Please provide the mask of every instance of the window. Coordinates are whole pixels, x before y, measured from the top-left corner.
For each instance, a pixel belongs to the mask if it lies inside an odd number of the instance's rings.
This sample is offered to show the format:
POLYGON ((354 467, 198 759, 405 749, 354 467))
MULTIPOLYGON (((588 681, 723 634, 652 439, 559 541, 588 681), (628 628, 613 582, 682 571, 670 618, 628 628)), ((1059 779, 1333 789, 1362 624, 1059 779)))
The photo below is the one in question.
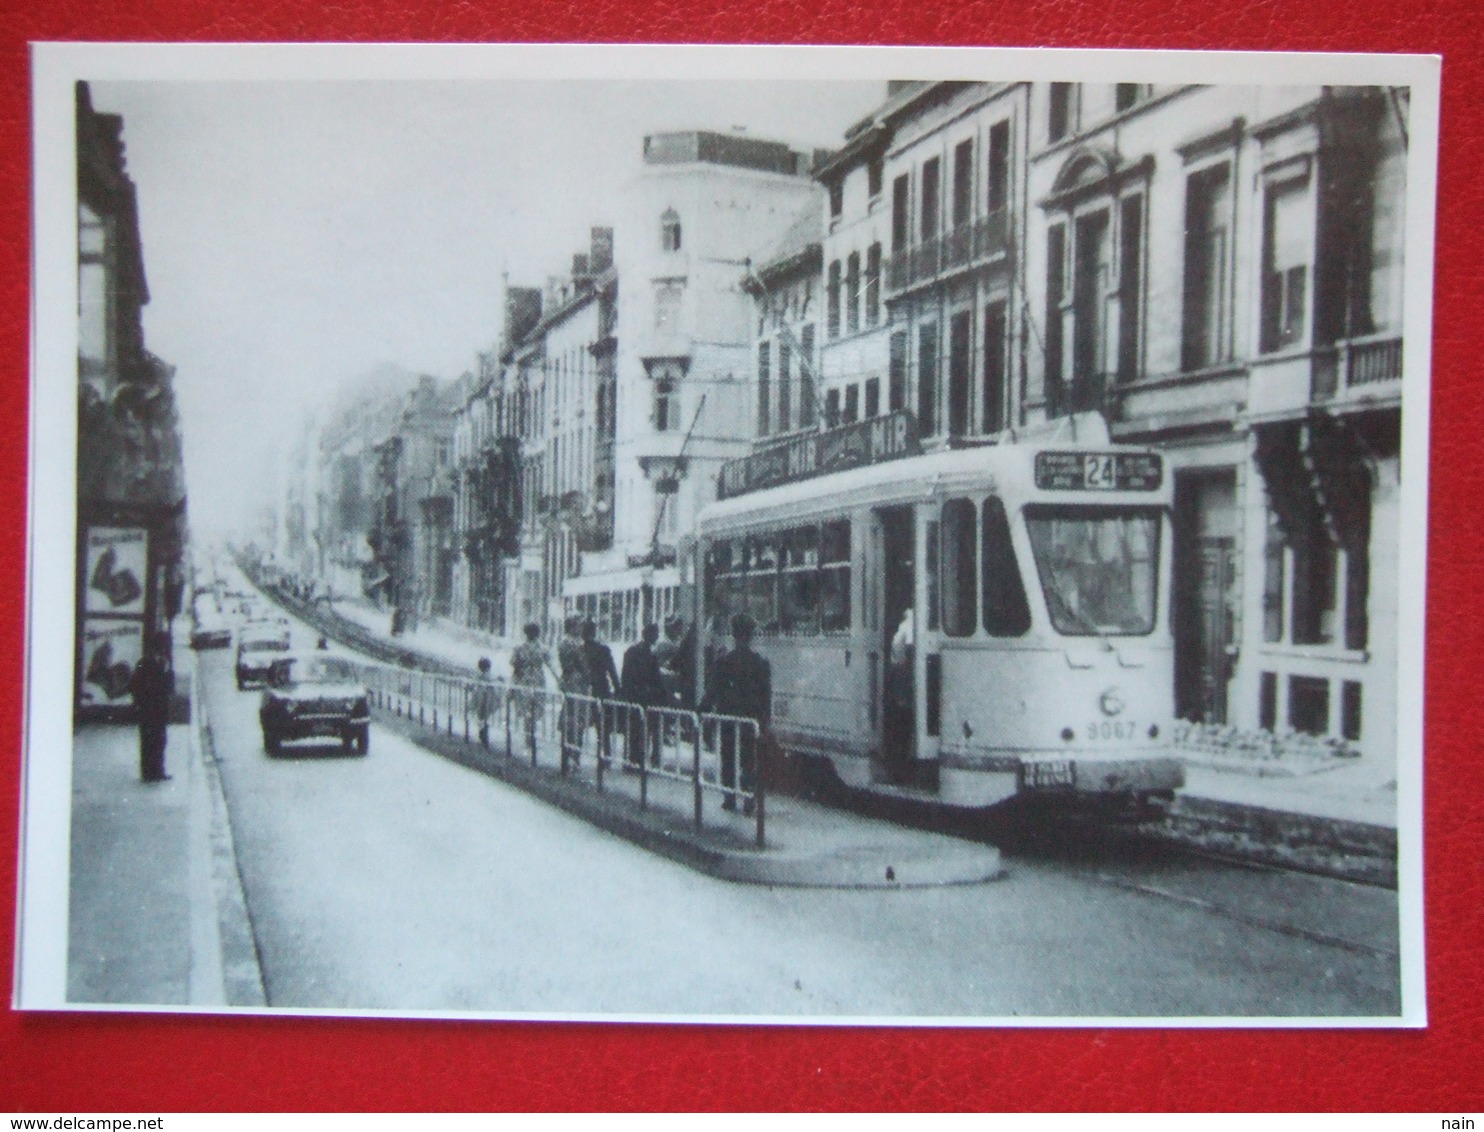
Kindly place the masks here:
POLYGON ((810 526, 786 532, 780 539, 779 629, 786 634, 816 634, 819 628, 819 528, 810 526))
POLYGON ((1045 350, 1045 394, 1052 414, 1062 411, 1063 362, 1063 321, 1062 306, 1065 295, 1065 262, 1066 228, 1062 223, 1050 226, 1047 235, 1047 291, 1045 321, 1046 327, 1045 350))
POLYGON ((851 621, 851 522, 847 519, 824 523, 821 529, 820 554, 820 606, 821 628, 825 633, 849 631, 851 621))
POLYGON ((880 156, 870 159, 867 165, 867 175, 868 197, 875 198, 881 193, 883 184, 883 160, 880 156))
POLYGON ((859 418, 859 385, 851 384, 844 389, 844 406, 842 423, 847 424, 856 422, 859 418))
POLYGON ((1049 93, 1048 122, 1048 142, 1054 142, 1065 138, 1073 129, 1075 87, 1070 83, 1051 83, 1049 93))
POLYGON ((78 354, 80 362, 106 366, 110 359, 110 288, 108 279, 109 223, 86 205, 80 203, 78 211, 78 354))
POLYGON ((829 264, 827 284, 827 336, 832 339, 840 336, 841 265, 839 260, 834 260, 829 264))
POLYGON ((1106 297, 1108 293, 1111 269, 1108 212, 1101 210, 1078 218, 1075 224, 1073 291, 1073 379, 1083 388, 1076 393, 1077 407, 1084 407, 1081 394, 1096 383, 1106 370, 1106 297))
POLYGON ((1259 727, 1265 730, 1272 731, 1276 729, 1277 721, 1277 675, 1272 672, 1263 672, 1260 677, 1259 698, 1259 727))
POLYGON ((1295 532, 1285 531, 1277 515, 1269 508, 1266 545, 1263 602, 1265 642, 1304 645, 1338 645, 1351 650, 1365 649, 1368 643, 1369 562, 1367 548, 1343 549, 1334 543, 1316 509, 1302 519, 1303 528, 1295 532))
POLYGON ((953 160, 952 224, 956 229, 969 223, 972 212, 973 174, 973 142, 971 138, 955 146, 953 160))
POLYGON ((778 546, 775 536, 751 538, 744 545, 747 567, 745 583, 745 611, 753 620, 759 633, 772 634, 778 631, 777 601, 778 581, 778 546))
POLYGON ((1329 728, 1329 681, 1322 678, 1296 675, 1289 678, 1289 726, 1296 732, 1312 735, 1325 735, 1329 728))
POLYGON ((984 330, 984 352, 982 390, 982 431, 986 434, 999 433, 1005 426, 1005 408, 1007 400, 1008 308, 1006 300, 996 300, 985 307, 984 330))
POLYGON ((889 345, 888 404, 889 411, 895 412, 906 408, 907 390, 907 365, 908 335, 904 330, 891 334, 889 345))
POLYGON ((681 247, 681 225, 679 215, 672 209, 667 209, 661 218, 661 246, 663 251, 670 252, 679 251, 681 247))
POLYGON ((1000 213, 1007 207, 1009 190, 1010 124, 1007 119, 994 124, 989 130, 988 143, 987 193, 986 199, 988 214, 1000 213))
POLYGON ((770 428, 770 398, 771 342, 764 341, 758 345, 757 372, 757 433, 760 437, 768 435, 770 428))
POLYGON ((950 436, 960 437, 969 431, 970 410, 972 316, 971 311, 959 311, 951 317, 949 333, 948 384, 948 430, 950 436))
POLYGON ((1343 681, 1341 692, 1341 735, 1347 740, 1355 742, 1362 738, 1362 684, 1356 681, 1343 681))
POLYGON ((1192 174, 1187 182, 1182 340, 1182 369, 1193 370, 1217 364, 1228 359, 1228 323, 1227 278, 1229 273, 1231 189, 1230 165, 1224 162, 1192 174))
POLYGON ((894 251, 900 251, 908 245, 910 230, 910 184, 909 175, 903 174, 894 179, 893 186, 892 215, 892 247, 894 251))
POLYGON ((864 405, 864 415, 867 420, 880 415, 880 378, 872 377, 865 382, 864 405))
POLYGON ((655 431, 660 432, 672 431, 679 427, 678 383, 676 379, 668 374, 656 377, 653 383, 654 393, 652 416, 655 431))
POLYGON ((984 628, 990 635, 998 637, 1019 637, 1030 630, 1030 612, 1012 541, 1008 518, 1002 501, 996 496, 989 496, 982 505, 981 586, 984 628))
POLYGON ((973 503, 967 499, 951 499, 944 503, 941 514, 940 587, 942 608, 943 630, 950 637, 966 637, 973 635, 977 621, 977 528, 976 513, 973 503))
POLYGON ((665 281, 655 284, 655 330, 661 334, 673 334, 678 332, 680 314, 684 293, 684 283, 676 281, 665 281))
POLYGON ((799 423, 800 428, 811 428, 817 424, 817 390, 814 378, 815 355, 814 344, 814 324, 804 325, 800 332, 799 423))
POLYGON ((938 369, 938 350, 937 329, 935 325, 929 324, 919 328, 918 355, 918 417, 921 434, 925 437, 934 435, 937 431, 936 412, 938 369))
POLYGON ((1137 104, 1143 94, 1143 85, 1132 83, 1120 83, 1115 85, 1115 110, 1120 112, 1130 109, 1137 104))
POLYGON ((843 179, 836 179, 830 183, 828 190, 830 215, 832 219, 840 217, 843 210, 843 179))
POLYGON ((1268 188, 1265 204, 1265 236, 1263 258, 1261 325, 1261 351, 1270 352, 1301 345, 1306 333, 1309 273, 1314 243, 1314 213, 1307 177, 1268 188))
POLYGON ((845 291, 845 320, 847 333, 857 333, 860 328, 860 256, 858 252, 851 252, 847 260, 845 291))
POLYGON ((1119 264, 1119 311, 1117 373, 1120 381, 1130 381, 1140 373, 1140 331, 1142 316, 1142 270, 1143 196, 1134 194, 1120 201, 1119 264))
POLYGON ((833 388, 826 391, 825 400, 825 424, 827 428, 836 428, 840 422, 840 392, 838 388, 833 388))
POLYGON ((921 217, 920 236, 921 240, 926 242, 936 237, 939 227, 940 191, 940 163, 938 158, 931 158, 923 164, 921 178, 921 217))
POLYGON ((792 427, 792 352, 789 342, 786 338, 778 342, 778 384, 776 414, 778 432, 788 432, 792 427))
POLYGON ((1155 509, 1051 505, 1030 505, 1025 510, 1027 530, 1050 617, 1057 632, 1066 636, 1143 636, 1153 632, 1157 606, 1157 566, 1159 558, 1160 514, 1155 509))

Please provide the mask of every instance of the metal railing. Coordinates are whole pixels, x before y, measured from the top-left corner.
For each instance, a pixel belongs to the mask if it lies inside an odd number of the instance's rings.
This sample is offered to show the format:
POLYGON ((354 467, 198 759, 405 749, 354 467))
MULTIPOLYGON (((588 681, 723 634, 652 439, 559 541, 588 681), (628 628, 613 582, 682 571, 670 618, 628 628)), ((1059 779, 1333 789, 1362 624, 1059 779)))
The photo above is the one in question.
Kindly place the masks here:
POLYGON ((1000 209, 977 220, 954 227, 940 235, 898 250, 886 262, 886 282, 888 291, 896 291, 934 279, 946 272, 955 271, 1009 252, 1010 242, 1008 210, 1000 209))
POLYGON ((374 707, 462 741, 558 771, 564 777, 584 776, 588 767, 598 791, 608 790, 607 779, 616 772, 636 776, 641 809, 665 802, 653 796, 652 782, 684 783, 694 828, 702 828, 706 793, 721 795, 721 808, 753 818, 756 846, 765 847, 765 775, 763 734, 756 720, 744 717, 647 705, 495 680, 488 681, 371 663, 361 668, 374 707))

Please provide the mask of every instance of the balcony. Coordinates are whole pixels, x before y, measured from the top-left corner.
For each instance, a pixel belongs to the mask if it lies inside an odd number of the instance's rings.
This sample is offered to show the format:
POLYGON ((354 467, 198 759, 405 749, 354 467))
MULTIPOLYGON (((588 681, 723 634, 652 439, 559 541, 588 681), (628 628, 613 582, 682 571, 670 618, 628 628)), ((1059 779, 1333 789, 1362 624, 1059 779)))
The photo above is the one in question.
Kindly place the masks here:
POLYGON ((971 223, 959 226, 933 239, 902 249, 891 256, 886 263, 886 287, 889 295, 933 282, 942 277, 1006 256, 1010 252, 1009 213, 1002 209, 971 223))
POLYGON ((1257 419, 1300 415, 1312 405, 1323 405, 1335 410, 1394 407, 1400 405, 1403 362, 1402 338, 1394 335, 1372 335, 1315 347, 1312 351, 1258 357, 1251 360, 1252 382, 1248 400, 1248 415, 1257 419))

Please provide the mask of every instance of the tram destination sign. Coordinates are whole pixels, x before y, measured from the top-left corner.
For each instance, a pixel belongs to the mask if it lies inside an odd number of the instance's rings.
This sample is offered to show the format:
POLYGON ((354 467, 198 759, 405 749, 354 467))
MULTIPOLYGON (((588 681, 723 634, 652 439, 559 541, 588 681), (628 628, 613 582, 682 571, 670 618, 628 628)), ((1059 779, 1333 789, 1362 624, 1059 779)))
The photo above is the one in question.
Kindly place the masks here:
POLYGON ((779 485, 830 473, 921 454, 921 446, 915 418, 910 412, 901 411, 825 431, 798 437, 723 464, 718 481, 718 499, 725 499, 779 485))
POLYGON ((1035 455, 1035 484, 1038 489, 1063 490, 1153 491, 1162 486, 1163 462, 1161 455, 1150 453, 1130 453, 1043 451, 1035 455))

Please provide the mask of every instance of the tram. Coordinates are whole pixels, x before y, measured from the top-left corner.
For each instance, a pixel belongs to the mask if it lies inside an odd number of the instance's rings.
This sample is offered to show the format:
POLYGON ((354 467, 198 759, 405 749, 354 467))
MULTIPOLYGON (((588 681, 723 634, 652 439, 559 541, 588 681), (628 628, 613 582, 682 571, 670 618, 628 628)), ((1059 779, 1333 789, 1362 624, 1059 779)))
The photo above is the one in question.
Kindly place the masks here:
POLYGON ((699 515, 696 554, 699 642, 703 658, 720 654, 732 616, 746 612, 756 624, 755 646, 773 666, 772 732, 789 758, 823 762, 846 787, 924 799, 947 807, 988 808, 1017 798, 1085 808, 1134 810, 1167 802, 1184 780, 1183 762, 1172 752, 1171 483, 1159 452, 1112 444, 1099 414, 1065 419, 1042 437, 923 453, 912 415, 903 412, 792 440, 723 465, 716 501, 699 515))

